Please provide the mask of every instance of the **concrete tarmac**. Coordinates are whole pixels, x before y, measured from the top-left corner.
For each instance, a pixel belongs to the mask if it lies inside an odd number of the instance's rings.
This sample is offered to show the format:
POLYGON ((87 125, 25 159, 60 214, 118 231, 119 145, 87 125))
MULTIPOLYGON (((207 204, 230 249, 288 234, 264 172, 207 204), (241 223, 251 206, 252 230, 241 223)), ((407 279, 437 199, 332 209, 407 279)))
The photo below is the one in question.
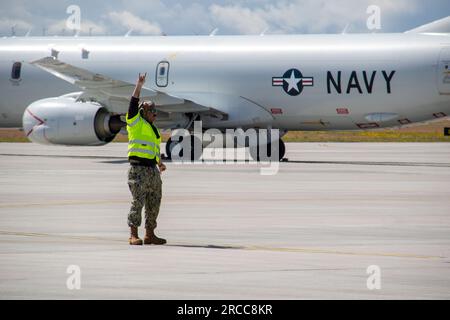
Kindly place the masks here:
POLYGON ((214 164, 186 165, 167 163, 168 169, 163 175, 163 197, 157 233, 169 240, 166 246, 130 247, 127 242, 129 230, 126 223, 131 199, 127 184, 126 144, 115 143, 102 147, 64 147, 0 143, 0 299, 433 299, 450 299, 450 143, 287 143, 288 162, 280 163, 278 175, 262 176, 259 164, 214 164), (80 289, 70 290, 75 275, 66 271, 73 265, 80 268, 80 289))

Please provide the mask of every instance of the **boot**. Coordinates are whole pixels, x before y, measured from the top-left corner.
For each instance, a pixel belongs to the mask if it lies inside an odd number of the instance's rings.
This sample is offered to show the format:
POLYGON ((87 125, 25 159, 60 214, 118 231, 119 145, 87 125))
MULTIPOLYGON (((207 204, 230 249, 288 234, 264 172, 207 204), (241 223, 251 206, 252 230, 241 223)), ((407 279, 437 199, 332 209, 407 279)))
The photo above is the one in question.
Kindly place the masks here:
POLYGON ((144 240, 144 244, 145 244, 163 245, 167 243, 168 242, 164 239, 157 237, 154 233, 154 229, 152 228, 146 228, 146 234, 144 240))
POLYGON ((138 236, 138 228, 136 227, 130 227, 130 233, 129 244, 132 245, 142 245, 143 243, 143 242, 138 236))

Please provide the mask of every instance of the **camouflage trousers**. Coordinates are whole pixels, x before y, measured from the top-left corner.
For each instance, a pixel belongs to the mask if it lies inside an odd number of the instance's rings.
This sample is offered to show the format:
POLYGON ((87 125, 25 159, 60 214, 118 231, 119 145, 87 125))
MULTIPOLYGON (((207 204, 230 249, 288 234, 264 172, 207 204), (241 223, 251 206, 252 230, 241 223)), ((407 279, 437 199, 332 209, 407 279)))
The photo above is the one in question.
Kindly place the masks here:
POLYGON ((145 206, 145 228, 156 228, 157 224, 156 220, 158 216, 159 212, 162 194, 162 182, 158 168, 153 168, 141 166, 130 166, 128 173, 128 183, 132 196, 131 208, 128 217, 128 226, 140 227, 141 223, 141 212, 143 207, 145 206))

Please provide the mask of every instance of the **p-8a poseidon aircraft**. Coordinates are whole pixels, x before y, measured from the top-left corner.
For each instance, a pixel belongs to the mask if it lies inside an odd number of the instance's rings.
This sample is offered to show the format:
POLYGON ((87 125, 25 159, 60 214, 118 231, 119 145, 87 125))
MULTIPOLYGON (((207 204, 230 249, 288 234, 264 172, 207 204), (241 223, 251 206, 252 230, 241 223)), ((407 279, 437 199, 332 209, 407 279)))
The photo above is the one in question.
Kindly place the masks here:
MULTIPOLYGON (((32 37, 0 39, 0 127, 23 127, 24 132, 32 142, 69 145, 102 145, 110 142, 121 129, 137 75, 144 72, 149 75, 141 97, 155 102, 159 111, 157 125, 162 129, 192 128, 194 121, 201 120, 204 129, 279 129, 283 133, 292 130, 362 130, 405 125, 445 117, 450 114, 450 17, 404 33, 392 34, 235 36, 131 37, 32 37)), ((284 156, 285 148, 280 138, 280 159, 284 156)), ((170 153, 172 141, 168 141, 166 151, 170 153)))

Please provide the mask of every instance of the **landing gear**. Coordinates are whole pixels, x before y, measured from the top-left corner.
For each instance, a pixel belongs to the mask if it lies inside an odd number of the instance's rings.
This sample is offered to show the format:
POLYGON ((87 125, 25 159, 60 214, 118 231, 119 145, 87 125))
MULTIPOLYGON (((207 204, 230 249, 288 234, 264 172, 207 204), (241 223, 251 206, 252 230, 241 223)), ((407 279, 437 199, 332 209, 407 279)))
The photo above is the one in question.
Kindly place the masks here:
POLYGON ((165 149, 166 155, 166 159, 168 160, 172 160, 172 151, 175 145, 175 144, 170 137, 166 143, 165 149))
POLYGON ((286 147, 285 149, 285 144, 283 140, 279 139, 278 144, 278 149, 277 151, 275 147, 273 151, 272 149, 272 145, 271 143, 267 144, 266 155, 260 156, 260 146, 251 147, 249 148, 250 154, 254 160, 259 162, 260 161, 266 159, 264 158, 272 159, 272 152, 278 152, 278 161, 282 161, 285 155, 286 147))
POLYGON ((279 140, 279 161, 282 161, 284 159, 286 150, 284 141, 280 139, 279 140))
MULTIPOLYGON (((170 137, 166 144, 166 155, 168 160, 198 161, 202 154, 202 144, 200 140, 193 135, 188 136, 182 136, 179 141, 173 141, 170 137), (191 139, 189 143, 183 143, 183 139, 191 139), (189 156, 185 158, 184 153, 186 149, 189 156)), ((251 157, 256 161, 268 160, 276 158, 280 161, 282 161, 285 155, 286 147, 285 149, 285 144, 280 138, 278 141, 278 148, 274 148, 274 150, 271 149, 274 147, 271 143, 268 144, 265 152, 262 148, 262 157, 260 154, 260 146, 250 147, 249 150, 251 157), (272 157, 272 152, 278 153, 278 157, 272 157)))
POLYGON ((166 144, 166 155, 168 160, 188 160, 195 161, 199 160, 202 154, 202 146, 201 142, 198 138, 193 135, 188 136, 181 136, 179 141, 173 141, 170 137, 166 144), (184 145, 180 145, 183 143, 183 139, 190 139, 190 143, 184 145), (185 149, 188 149, 187 154, 189 155, 186 159, 184 155, 185 149))

